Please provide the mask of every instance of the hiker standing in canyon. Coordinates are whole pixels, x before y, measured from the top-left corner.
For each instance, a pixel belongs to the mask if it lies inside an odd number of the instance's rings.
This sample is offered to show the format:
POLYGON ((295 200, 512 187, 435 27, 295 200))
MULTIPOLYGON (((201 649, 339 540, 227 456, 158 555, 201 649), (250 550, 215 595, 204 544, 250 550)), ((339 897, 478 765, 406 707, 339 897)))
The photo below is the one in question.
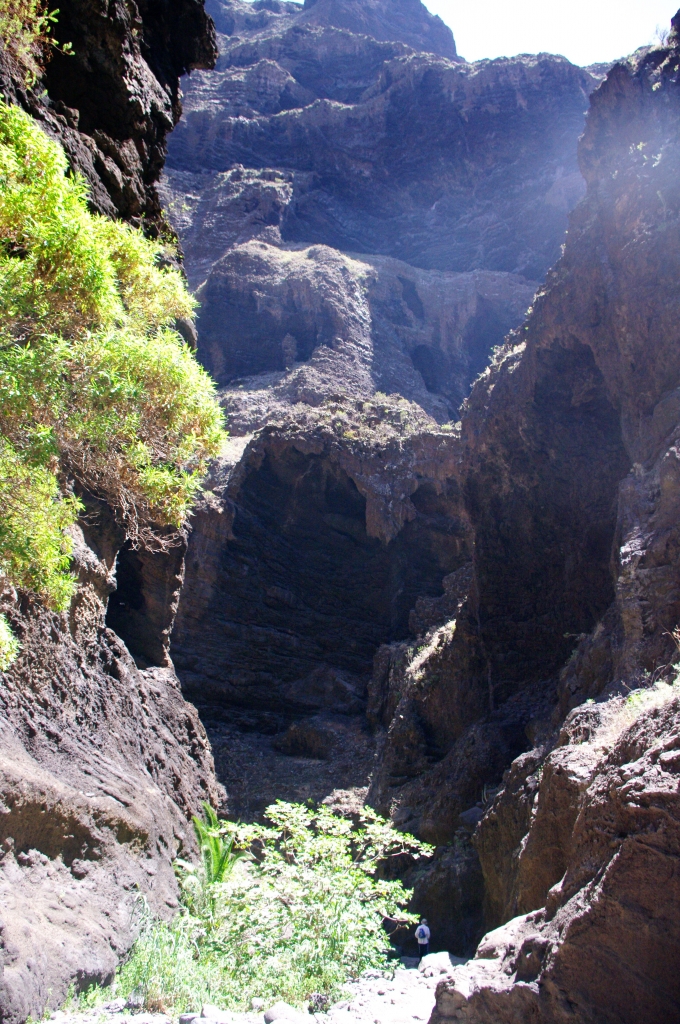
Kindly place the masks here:
POLYGON ((416 930, 415 935, 418 942, 419 960, 420 960, 429 953, 429 943, 431 934, 425 918, 422 918, 418 927, 416 930))

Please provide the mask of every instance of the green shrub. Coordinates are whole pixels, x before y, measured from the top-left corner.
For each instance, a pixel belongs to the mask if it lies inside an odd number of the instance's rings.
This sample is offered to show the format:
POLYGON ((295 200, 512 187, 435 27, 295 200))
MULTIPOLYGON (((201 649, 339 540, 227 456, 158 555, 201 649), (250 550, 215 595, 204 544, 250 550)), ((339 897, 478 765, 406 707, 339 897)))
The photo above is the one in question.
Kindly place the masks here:
MULTIPOLYGON (((27 85, 34 85, 49 57, 51 46, 58 46, 51 37, 51 31, 57 19, 58 10, 50 12, 43 0, 0 0, 0 36, 5 54, 17 77, 24 79, 27 85)), ((57 48, 68 54, 72 52, 70 43, 57 48)))
MULTIPOLYGON (((415 856, 430 853, 430 848, 395 830, 367 807, 357 825, 322 807, 315 810, 278 801, 265 812, 272 826, 239 826, 213 819, 196 827, 204 855, 196 867, 178 862, 183 908, 171 924, 155 921, 145 912, 140 936, 127 963, 121 969, 114 984, 115 995, 138 994, 147 1009, 190 1011, 206 1000, 233 1009, 249 1009, 253 997, 303 1004, 314 995, 336 998, 345 982, 369 968, 386 968, 389 945, 382 923, 385 916, 416 920, 404 909, 410 894, 399 882, 378 879, 378 865, 407 851, 415 856), (233 858, 234 847, 251 855, 230 868, 218 883, 214 866, 227 852, 233 858), (207 853, 206 830, 225 845, 207 853)), ((111 998, 111 990, 100 997, 111 998)))
POLYGON ((6 670, 16 658, 20 648, 19 642, 13 634, 9 625, 4 615, 0 614, 0 671, 6 670))
POLYGON ((35 593, 56 609, 67 606, 74 586, 68 567, 72 548, 67 529, 76 519, 80 505, 72 492, 74 485, 107 501, 134 544, 164 545, 170 532, 184 523, 208 460, 218 452, 225 434, 214 386, 173 327, 177 319, 191 316, 195 305, 178 272, 161 267, 162 247, 128 226, 88 212, 86 183, 78 176, 68 176, 65 153, 22 110, 0 103, 0 497, 0 570, 14 584, 35 593))

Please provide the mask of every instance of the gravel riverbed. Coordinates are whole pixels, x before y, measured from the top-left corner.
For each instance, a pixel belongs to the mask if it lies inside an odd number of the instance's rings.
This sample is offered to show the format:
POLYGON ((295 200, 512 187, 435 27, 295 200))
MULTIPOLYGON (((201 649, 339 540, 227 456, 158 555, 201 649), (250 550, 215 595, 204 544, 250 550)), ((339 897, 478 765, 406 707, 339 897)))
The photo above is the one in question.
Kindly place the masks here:
MULTIPOLYGON (((368 971, 358 980, 347 984, 344 998, 329 1007, 328 1012, 306 1013, 282 1003, 244 1013, 234 1012, 211 1006, 196 1007, 194 1013, 182 1013, 177 1024, 287 1024, 394 1024, 426 1024, 434 1007, 436 985, 455 966, 465 962, 446 953, 436 953, 428 955, 419 965, 417 959, 403 958, 393 972, 368 971)), ((165 1013, 136 1012, 120 999, 84 1012, 57 1011, 49 1017, 56 1024, 175 1024, 179 1018, 165 1013)))

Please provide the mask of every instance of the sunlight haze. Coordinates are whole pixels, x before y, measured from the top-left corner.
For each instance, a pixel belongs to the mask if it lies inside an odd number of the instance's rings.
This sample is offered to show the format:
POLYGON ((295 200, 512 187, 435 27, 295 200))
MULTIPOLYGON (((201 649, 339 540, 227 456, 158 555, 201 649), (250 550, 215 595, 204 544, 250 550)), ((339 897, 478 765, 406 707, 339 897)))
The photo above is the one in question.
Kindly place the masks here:
POLYGON ((680 4, 680 0, 575 0, 568 4, 549 3, 544 0, 478 0, 474 4, 459 0, 424 0, 426 8, 438 15, 452 28, 459 54, 469 61, 525 53, 548 52, 562 54, 575 64, 583 65, 614 60, 654 40, 657 26, 667 29, 680 4))

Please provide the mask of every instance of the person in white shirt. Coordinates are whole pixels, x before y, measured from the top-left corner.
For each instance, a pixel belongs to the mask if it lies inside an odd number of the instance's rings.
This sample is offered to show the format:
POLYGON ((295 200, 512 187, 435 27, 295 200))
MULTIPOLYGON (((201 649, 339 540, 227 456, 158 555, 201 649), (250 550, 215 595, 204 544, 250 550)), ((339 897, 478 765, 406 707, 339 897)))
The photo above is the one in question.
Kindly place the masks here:
POLYGON ((418 942, 419 955, 419 959, 421 959, 429 953, 430 930, 426 919, 422 918, 419 925, 416 930, 415 935, 418 942))

